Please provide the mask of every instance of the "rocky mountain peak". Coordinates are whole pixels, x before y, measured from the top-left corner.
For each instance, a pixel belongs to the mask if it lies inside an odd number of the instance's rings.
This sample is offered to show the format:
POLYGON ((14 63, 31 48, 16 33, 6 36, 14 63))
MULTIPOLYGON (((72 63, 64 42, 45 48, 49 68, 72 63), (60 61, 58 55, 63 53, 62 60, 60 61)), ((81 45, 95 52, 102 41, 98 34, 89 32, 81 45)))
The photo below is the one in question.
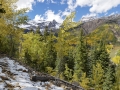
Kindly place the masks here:
POLYGON ((47 25, 48 29, 52 29, 54 31, 60 27, 58 26, 62 25, 55 20, 51 21, 46 21, 42 20, 44 21, 40 20, 36 21, 34 20, 30 20, 32 21, 27 22, 27 24, 23 25, 24 26, 20 27, 28 30, 32 30, 30 29, 35 30, 38 28, 36 27, 40 27, 40 30, 43 31, 47 25))

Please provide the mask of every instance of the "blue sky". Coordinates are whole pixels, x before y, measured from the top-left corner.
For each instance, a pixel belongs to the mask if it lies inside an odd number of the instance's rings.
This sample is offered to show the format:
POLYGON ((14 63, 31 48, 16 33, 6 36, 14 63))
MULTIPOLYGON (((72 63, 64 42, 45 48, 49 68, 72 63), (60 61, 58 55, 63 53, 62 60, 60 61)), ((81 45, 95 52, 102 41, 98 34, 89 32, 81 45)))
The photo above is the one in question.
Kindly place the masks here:
POLYGON ((111 0, 18 0, 17 4, 18 8, 19 9, 28 7, 30 9, 27 13, 27 14, 31 20, 39 21, 38 20, 52 21, 54 18, 57 22, 62 23, 66 16, 70 14, 72 11, 76 11, 76 16, 74 20, 75 21, 79 21, 82 19, 80 18, 86 17, 84 18, 91 17, 97 17, 106 16, 114 14, 120 14, 120 0, 113 0, 115 1, 111 0))

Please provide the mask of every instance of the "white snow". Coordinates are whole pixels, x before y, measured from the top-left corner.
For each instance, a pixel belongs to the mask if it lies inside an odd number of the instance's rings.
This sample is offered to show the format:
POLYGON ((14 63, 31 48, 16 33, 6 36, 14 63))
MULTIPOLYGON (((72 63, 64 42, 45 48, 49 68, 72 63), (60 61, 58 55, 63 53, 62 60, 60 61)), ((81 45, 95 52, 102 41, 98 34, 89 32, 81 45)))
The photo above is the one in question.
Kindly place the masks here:
POLYGON ((49 88, 49 90, 63 90, 63 88, 62 87, 58 87, 52 84, 52 86, 51 83, 49 82, 44 82, 46 83, 42 82, 38 81, 39 82, 34 82, 30 80, 30 76, 29 73, 27 73, 28 70, 24 67, 20 65, 18 65, 20 64, 16 62, 13 60, 8 59, 10 58, 4 57, 6 58, 2 58, 0 59, 0 63, 3 63, 3 65, 1 65, 0 66, 0 90, 6 89, 10 90, 8 89, 13 90, 48 90, 45 88, 49 88), (51 85, 50 87, 47 87, 48 84, 51 85), (26 72, 23 72, 23 70, 26 70, 26 72), (8 79, 3 79, 3 78, 7 78, 8 79), (3 66, 6 65, 8 66, 3 66), (12 87, 7 87, 10 86, 12 87), (7 86, 5 85, 9 85, 7 86), (10 89, 11 88, 13 89, 10 89))
POLYGON ((29 25, 22 24, 20 25, 19 26, 19 27, 25 29, 31 26, 29 25))
POLYGON ((58 28, 62 25, 60 24, 56 24, 55 28, 58 29, 60 29, 58 28))

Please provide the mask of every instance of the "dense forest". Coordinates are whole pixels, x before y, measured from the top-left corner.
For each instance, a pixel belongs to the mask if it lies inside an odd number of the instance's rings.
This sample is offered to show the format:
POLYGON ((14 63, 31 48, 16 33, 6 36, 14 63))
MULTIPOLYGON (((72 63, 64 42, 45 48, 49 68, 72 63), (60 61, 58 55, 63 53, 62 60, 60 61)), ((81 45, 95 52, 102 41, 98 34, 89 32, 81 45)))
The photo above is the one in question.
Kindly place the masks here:
MULTIPOLYGON (((19 10, 15 10, 16 6, 14 6, 15 1, 13 0, 4 0, 3 5, 3 6, 6 11, 6 12, 0 19, 0 54, 5 54, 10 57, 14 57, 15 58, 21 62, 26 64, 38 71, 47 73, 52 75, 58 78, 71 82, 75 82, 79 83, 82 87, 86 89, 105 90, 119 90, 120 88, 120 78, 119 80, 120 72, 120 51, 118 50, 115 56, 111 58, 110 55, 111 51, 113 50, 116 43, 117 43, 117 39, 113 33, 113 32, 109 30, 109 29, 112 24, 105 24, 101 26, 100 26, 91 33, 87 35, 84 34, 84 30, 83 28, 79 28, 79 30, 75 30, 77 29, 73 28, 82 23, 73 22, 73 20, 75 16, 75 12, 71 13, 70 15, 66 17, 61 26, 57 35, 53 33, 51 29, 49 29, 46 25, 46 27, 43 34, 41 32, 39 26, 35 31, 31 31, 25 34, 23 29, 19 28, 19 25, 26 23, 29 20, 25 13, 28 9, 27 8, 19 10)), ((115 27, 119 30, 120 30, 120 28, 116 25, 115 27)))

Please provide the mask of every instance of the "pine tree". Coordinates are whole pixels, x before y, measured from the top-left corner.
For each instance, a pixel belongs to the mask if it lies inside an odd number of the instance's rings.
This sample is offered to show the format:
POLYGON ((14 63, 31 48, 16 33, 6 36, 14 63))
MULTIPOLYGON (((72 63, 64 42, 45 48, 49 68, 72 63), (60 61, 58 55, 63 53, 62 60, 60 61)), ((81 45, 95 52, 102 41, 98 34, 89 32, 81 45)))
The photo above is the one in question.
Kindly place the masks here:
POLYGON ((105 44, 102 40, 99 45, 98 43, 98 46, 94 46, 94 48, 91 59, 92 61, 93 66, 94 65, 98 62, 101 63, 102 66, 105 71, 109 65, 110 64, 111 64, 110 60, 109 55, 105 47, 105 44))
POLYGON ((36 29, 36 33, 41 35, 42 37, 42 34, 40 30, 40 29, 39 25, 36 29))
MULTIPOLYGON (((94 49, 91 55, 91 67, 96 65, 98 62, 100 64, 104 72, 106 72, 104 75, 103 85, 102 83, 101 85, 103 86, 100 86, 104 89, 102 90, 110 90, 107 88, 112 88, 112 85, 115 81, 114 72, 115 74, 115 67, 114 66, 110 61, 109 55, 105 47, 105 45, 104 41, 100 41, 100 44, 94 46, 94 49)), ((92 76, 94 76, 93 72, 91 75, 92 76)), ((92 72, 94 68, 92 68, 91 70, 92 72)))
POLYGON ((46 52, 44 62, 44 67, 50 67, 54 69, 55 67, 56 57, 56 53, 54 45, 55 44, 54 40, 54 36, 53 35, 51 30, 50 33, 47 39, 46 46, 46 50, 45 54, 46 52))
POLYGON ((101 40, 100 46, 98 52, 99 50, 99 55, 98 59, 102 65, 104 70, 108 68, 109 64, 111 64, 110 60, 109 55, 105 47, 105 42, 102 42, 101 40))
POLYGON ((116 81, 114 85, 114 86, 113 90, 120 90, 120 77, 119 79, 120 75, 120 65, 119 63, 116 67, 115 77, 116 81))
POLYGON ((107 70, 107 71, 104 76, 103 89, 104 90, 111 90, 109 89, 113 88, 115 81, 115 65, 110 64, 112 65, 108 67, 107 70))
MULTIPOLYGON (((88 58, 87 48, 86 45, 84 41, 83 31, 81 30, 80 32, 79 43, 76 47, 74 55, 75 62, 74 66, 75 64, 74 68, 74 72, 73 79, 74 79, 76 75, 78 79, 80 79, 81 76, 84 71, 85 73, 88 72, 87 64, 88 60, 87 62, 88 58)), ((79 81, 81 80, 77 80, 79 81)))
POLYGON ((71 50, 73 49, 69 50, 68 55, 64 58, 65 60, 66 65, 67 63, 68 68, 72 70, 72 74, 73 74, 74 68, 74 59, 73 54, 73 50, 71 50))
POLYGON ((48 30, 48 26, 46 26, 44 31, 44 35, 43 35, 45 43, 46 43, 47 39, 47 37, 49 34, 48 30))

